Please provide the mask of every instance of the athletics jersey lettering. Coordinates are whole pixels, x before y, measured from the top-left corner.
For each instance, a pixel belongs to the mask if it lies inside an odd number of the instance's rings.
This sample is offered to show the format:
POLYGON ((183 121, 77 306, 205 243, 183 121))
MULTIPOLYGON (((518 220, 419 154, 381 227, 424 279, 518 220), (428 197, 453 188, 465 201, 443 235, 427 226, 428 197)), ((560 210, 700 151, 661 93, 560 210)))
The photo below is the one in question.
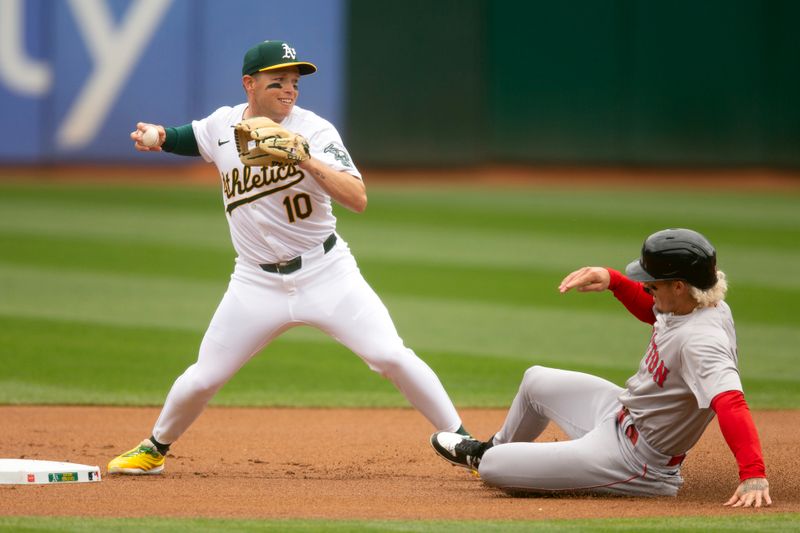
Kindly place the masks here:
POLYGON ((260 173, 253 173, 253 167, 244 166, 242 173, 238 168, 234 168, 228 173, 221 173, 222 184, 227 203, 226 209, 228 213, 240 205, 244 204, 273 193, 290 187, 301 181, 305 175, 293 164, 287 165, 276 165, 268 167, 260 167, 260 173), (275 184, 281 185, 260 191, 255 194, 241 197, 251 192, 275 184))
MULTIPOLYGON (((303 254, 325 241, 336 229, 336 218, 333 213, 330 196, 318 182, 298 164, 277 166, 246 166, 240 161, 233 142, 219 143, 231 138, 232 127, 244 117, 248 104, 243 103, 233 107, 221 107, 205 118, 191 124, 203 159, 216 165, 222 200, 229 224, 232 242, 240 260, 253 265, 286 261, 303 254), (288 195, 290 204, 285 203, 288 195)), ((356 179, 361 178, 333 125, 312 112, 294 106, 290 114, 281 122, 281 126, 310 140, 310 150, 313 157, 337 171, 345 171, 356 179), (330 145, 339 148, 346 157, 347 167, 342 161, 342 154, 323 150, 330 145)))
POLYGON ((651 337, 651 339, 647 354, 644 360, 647 370, 652 376, 655 383, 661 388, 662 388, 669 372, 669 369, 660 358, 658 347, 655 341, 655 331, 651 337))

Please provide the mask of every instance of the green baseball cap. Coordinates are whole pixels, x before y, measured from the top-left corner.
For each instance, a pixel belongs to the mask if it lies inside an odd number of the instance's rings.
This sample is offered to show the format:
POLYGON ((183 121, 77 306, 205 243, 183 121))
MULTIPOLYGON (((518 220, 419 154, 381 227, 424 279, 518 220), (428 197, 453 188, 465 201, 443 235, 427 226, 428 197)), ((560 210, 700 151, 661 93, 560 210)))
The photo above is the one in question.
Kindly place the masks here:
POLYGON ((297 66, 301 75, 311 74, 317 71, 317 67, 309 62, 298 61, 295 49, 289 46, 289 44, 283 41, 274 41, 268 40, 256 45, 247 51, 244 57, 242 71, 242 75, 251 75, 257 72, 273 70, 290 66, 297 66))

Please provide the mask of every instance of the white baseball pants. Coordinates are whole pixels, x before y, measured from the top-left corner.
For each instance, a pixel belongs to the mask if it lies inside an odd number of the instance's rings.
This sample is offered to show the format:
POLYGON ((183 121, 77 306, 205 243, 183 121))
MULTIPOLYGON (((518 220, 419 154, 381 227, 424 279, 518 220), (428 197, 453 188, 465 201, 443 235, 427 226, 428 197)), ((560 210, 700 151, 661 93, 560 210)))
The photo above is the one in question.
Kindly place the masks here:
POLYGON ((363 278, 346 243, 340 237, 335 246, 326 255, 321 245, 302 256, 302 268, 290 274, 269 273, 254 265, 237 262, 227 290, 212 319, 201 344, 198 359, 173 384, 153 431, 154 438, 162 443, 173 443, 188 429, 214 395, 247 361, 279 335, 294 326, 309 325, 320 329, 356 353, 372 369, 390 380, 416 409, 426 417, 437 430, 456 431, 461 425, 460 417, 438 378, 429 366, 404 345, 384 304, 363 278))
POLYGON ((632 421, 626 414, 619 423, 617 416, 622 407, 618 399, 622 389, 609 381, 587 374, 535 366, 527 370, 501 430, 494 437, 495 445, 484 454, 478 472, 485 483, 511 492, 584 492, 624 495, 675 496, 683 481, 679 473, 679 466, 667 466, 673 459, 652 449, 639 434, 635 444, 625 431, 632 421), (539 443, 531 442, 540 435, 551 420, 560 426, 572 441, 539 443))

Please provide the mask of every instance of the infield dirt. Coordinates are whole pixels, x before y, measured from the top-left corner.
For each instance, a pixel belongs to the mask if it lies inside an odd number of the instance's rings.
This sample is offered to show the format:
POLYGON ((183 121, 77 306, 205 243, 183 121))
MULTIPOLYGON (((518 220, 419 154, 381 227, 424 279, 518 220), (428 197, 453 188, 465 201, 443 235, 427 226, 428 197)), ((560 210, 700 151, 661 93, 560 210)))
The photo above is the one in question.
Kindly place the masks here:
MULTIPOLYGON (((726 515, 759 512, 800 512, 800 461, 798 454, 800 411, 763 411, 753 413, 762 441, 774 506, 756 511, 722 507, 737 485, 737 467, 714 421, 683 464, 684 486, 676 498, 545 497, 515 498, 487 487, 467 471, 447 464, 436 456, 427 442, 433 429, 423 417, 412 409, 307 409, 213 408, 209 408, 170 451, 164 474, 152 476, 106 476, 101 483, 24 486, 0 485, 0 515, 39 515, 113 517, 159 516, 164 517, 369 519, 493 519, 614 518, 648 516, 726 515)), ((0 406, 0 457, 66 461, 101 466, 104 474, 107 461, 147 437, 160 409, 154 408, 31 406, 0 406)), ((490 436, 502 422, 505 410, 461 409, 466 426, 481 439, 490 436)), ((565 438, 552 424, 540 440, 548 441, 565 438)))

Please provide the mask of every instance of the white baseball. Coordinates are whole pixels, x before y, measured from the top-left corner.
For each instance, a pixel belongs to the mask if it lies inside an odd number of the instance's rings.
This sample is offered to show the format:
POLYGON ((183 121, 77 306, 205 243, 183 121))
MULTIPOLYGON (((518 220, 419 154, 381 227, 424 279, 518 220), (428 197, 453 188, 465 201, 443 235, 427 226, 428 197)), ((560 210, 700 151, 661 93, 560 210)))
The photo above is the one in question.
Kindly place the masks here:
POLYGON ((158 130, 154 127, 147 127, 143 133, 141 137, 141 144, 147 147, 151 147, 157 145, 159 141, 159 134, 158 130))

